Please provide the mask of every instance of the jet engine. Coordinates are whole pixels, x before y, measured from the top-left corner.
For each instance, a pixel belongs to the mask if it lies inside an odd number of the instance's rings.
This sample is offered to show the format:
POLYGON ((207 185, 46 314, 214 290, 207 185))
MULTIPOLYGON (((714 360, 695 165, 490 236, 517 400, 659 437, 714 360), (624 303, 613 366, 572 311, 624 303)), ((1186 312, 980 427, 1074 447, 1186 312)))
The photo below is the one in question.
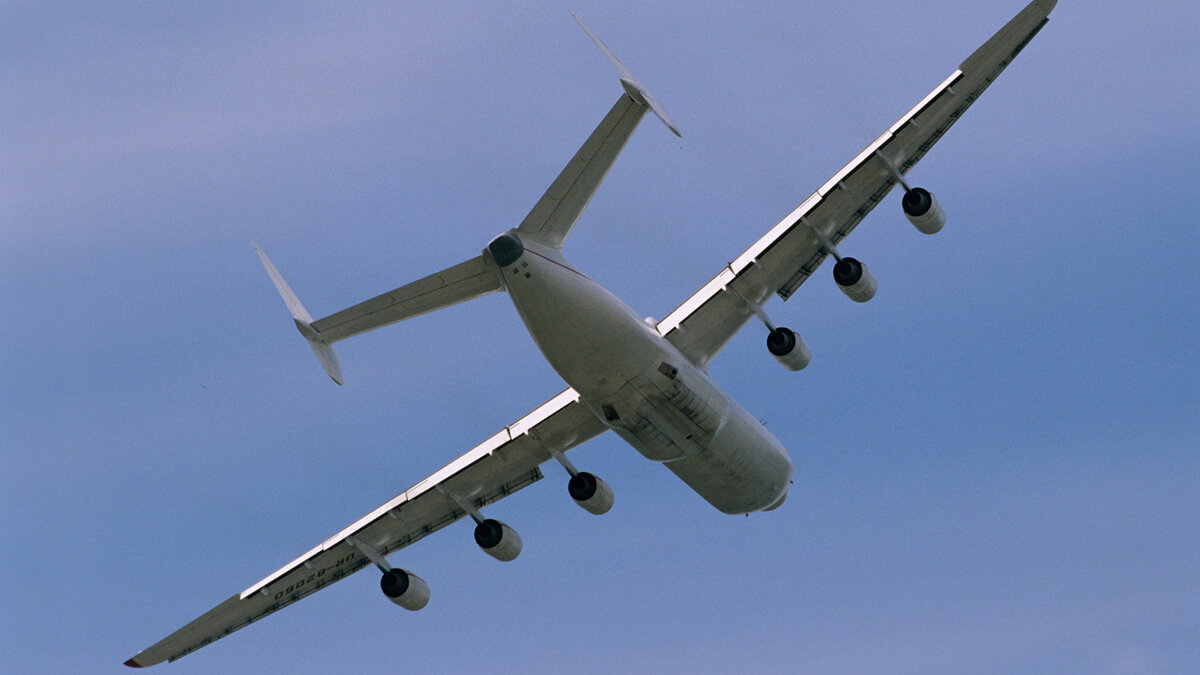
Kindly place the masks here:
POLYGON ((393 568, 383 574, 380 584, 383 594, 395 604, 411 611, 416 611, 426 606, 430 597, 430 590, 425 581, 419 577, 399 568, 393 568))
POLYGON ((578 472, 572 476, 568 484, 568 491, 573 500, 581 507, 593 514, 600 515, 609 511, 614 503, 614 495, 610 486, 603 480, 588 472, 578 472))
POLYGON ((774 329, 768 334, 767 343, 768 349, 774 358, 785 368, 795 371, 801 370, 811 362, 811 350, 803 339, 793 331, 785 327, 779 327, 774 329))
POLYGON ((839 260, 834 267, 833 272, 834 278, 838 286, 850 299, 861 303, 870 300, 875 294, 877 287, 876 281, 865 265, 856 259, 847 257, 839 260))
POLYGON ((903 210, 907 218, 914 227, 924 234, 934 234, 941 230, 946 221, 945 213, 933 195, 923 188, 913 188, 906 191, 902 200, 903 210))
POLYGON ((474 532, 475 541, 486 553, 501 561, 511 561, 519 555, 522 545, 519 535, 507 525, 494 519, 487 519, 478 523, 474 532))

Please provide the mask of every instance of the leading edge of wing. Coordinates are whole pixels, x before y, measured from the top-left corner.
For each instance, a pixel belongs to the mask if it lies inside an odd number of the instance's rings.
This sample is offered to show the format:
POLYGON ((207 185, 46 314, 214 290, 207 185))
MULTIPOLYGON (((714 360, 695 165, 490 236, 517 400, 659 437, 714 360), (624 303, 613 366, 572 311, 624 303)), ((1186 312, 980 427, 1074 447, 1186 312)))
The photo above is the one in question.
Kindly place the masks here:
POLYGON ((765 234, 657 324, 656 329, 696 363, 704 366, 753 314, 747 303, 762 304, 774 293, 786 300, 823 261, 828 253, 805 223, 818 228, 834 245, 842 241, 897 183, 888 164, 903 174, 918 162, 1047 22, 1055 0, 1034 0, 965 60, 963 64, 765 234))
POLYGON ((444 490, 471 501, 476 507, 484 507, 542 478, 539 465, 551 458, 551 449, 562 453, 601 433, 606 428, 580 400, 578 393, 568 388, 418 483, 388 501, 270 575, 228 599, 126 662, 129 667, 143 667, 182 657, 288 605, 370 564, 360 550, 346 542, 352 537, 387 555, 453 523, 467 514, 444 490))

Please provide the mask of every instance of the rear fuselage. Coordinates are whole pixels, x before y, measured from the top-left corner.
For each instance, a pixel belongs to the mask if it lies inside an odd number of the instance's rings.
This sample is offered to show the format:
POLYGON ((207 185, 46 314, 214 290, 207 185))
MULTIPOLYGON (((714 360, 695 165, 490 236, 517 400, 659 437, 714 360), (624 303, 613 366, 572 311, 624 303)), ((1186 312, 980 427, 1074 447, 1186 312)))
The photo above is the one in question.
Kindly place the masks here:
POLYGON ((537 346, 551 365, 601 420, 648 459, 662 463, 717 509, 733 514, 767 510, 781 504, 792 476, 792 464, 781 444, 754 418, 720 389, 703 369, 698 368, 622 301, 568 264, 559 251, 509 233, 493 240, 488 249, 503 274, 505 288, 537 346))

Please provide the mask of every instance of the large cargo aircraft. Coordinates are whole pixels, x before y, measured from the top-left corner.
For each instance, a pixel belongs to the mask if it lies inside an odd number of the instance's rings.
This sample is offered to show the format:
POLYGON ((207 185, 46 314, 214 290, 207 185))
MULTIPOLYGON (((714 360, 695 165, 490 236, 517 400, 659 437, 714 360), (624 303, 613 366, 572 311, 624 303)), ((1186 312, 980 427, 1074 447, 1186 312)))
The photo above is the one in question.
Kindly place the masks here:
POLYGON ((390 601, 411 611, 424 607, 431 596, 427 583, 412 572, 391 565, 385 557, 462 518, 473 518, 477 545, 500 561, 514 560, 522 544, 514 528, 481 513, 487 506, 542 478, 541 464, 556 460, 568 473, 568 495, 586 511, 602 515, 613 505, 613 489, 595 474, 576 469, 565 453, 606 430, 614 432, 652 462, 661 463, 717 509, 730 515, 773 510, 784 502, 794 469, 782 444, 711 379, 706 365, 746 322, 757 319, 767 328, 767 351, 784 367, 796 371, 808 365, 812 352, 796 332, 772 322, 763 307, 773 294, 786 300, 831 256, 835 284, 852 300, 865 303, 875 294, 876 282, 864 263, 840 253, 837 246, 896 186, 902 187, 901 209, 922 234, 938 233, 947 218, 932 193, 905 180, 908 172, 1044 26, 1056 0, 1034 0, 973 53, 941 83, 799 205, 662 320, 650 323, 584 274, 563 255, 564 240, 646 112, 652 112, 678 136, 674 123, 641 83, 581 21, 580 25, 617 69, 624 92, 520 225, 492 239, 478 256, 318 320, 313 319, 261 249, 255 248, 299 329, 329 376, 340 385, 344 379, 331 345, 339 340, 493 292, 506 291, 539 349, 568 387, 469 451, 288 564, 125 662, 139 668, 184 656, 372 564, 381 571, 381 590, 390 601))

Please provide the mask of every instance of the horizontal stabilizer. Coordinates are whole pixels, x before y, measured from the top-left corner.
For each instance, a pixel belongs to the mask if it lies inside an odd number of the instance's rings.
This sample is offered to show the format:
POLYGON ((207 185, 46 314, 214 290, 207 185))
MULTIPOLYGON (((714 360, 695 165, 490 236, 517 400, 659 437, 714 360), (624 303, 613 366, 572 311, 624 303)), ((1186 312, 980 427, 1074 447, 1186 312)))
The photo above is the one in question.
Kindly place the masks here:
POLYGON ((264 252, 255 244, 255 249, 276 288, 283 299, 300 333, 307 341, 328 375, 339 385, 344 383, 337 358, 331 346, 335 342, 377 328, 465 301, 503 288, 499 270, 489 256, 481 255, 318 320, 313 319, 264 252))
POLYGON ((480 255, 310 323, 324 343, 328 344, 394 323, 440 309, 503 289, 501 274, 489 255, 480 255))

